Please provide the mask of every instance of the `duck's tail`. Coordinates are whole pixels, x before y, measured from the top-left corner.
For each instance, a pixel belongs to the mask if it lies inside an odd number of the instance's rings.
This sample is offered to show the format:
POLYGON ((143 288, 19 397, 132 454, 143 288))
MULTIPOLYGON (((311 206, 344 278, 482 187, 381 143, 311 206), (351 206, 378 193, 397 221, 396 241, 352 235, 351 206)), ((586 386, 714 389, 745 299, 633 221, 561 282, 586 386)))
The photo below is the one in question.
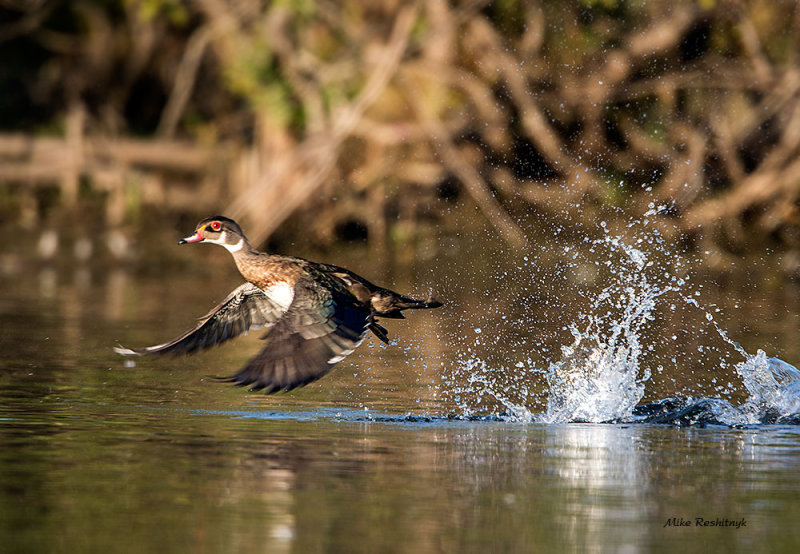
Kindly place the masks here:
POLYGON ((419 300, 403 297, 401 302, 398 304, 397 308, 401 310, 408 309, 428 309, 437 308, 443 306, 443 303, 430 297, 428 300, 419 300))
POLYGON ((384 290, 373 295, 371 301, 375 315, 383 318, 400 319, 404 318, 402 311, 408 309, 429 309, 441 307, 443 303, 432 298, 425 300, 420 300, 409 298, 393 292, 384 290))

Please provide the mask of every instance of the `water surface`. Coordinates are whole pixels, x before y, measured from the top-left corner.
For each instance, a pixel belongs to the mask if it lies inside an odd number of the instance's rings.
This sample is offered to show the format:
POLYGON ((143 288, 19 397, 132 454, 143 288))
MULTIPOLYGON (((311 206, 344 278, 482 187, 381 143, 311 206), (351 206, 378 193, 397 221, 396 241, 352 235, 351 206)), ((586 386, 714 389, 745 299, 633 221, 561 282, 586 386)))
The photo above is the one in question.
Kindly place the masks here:
MULTIPOLYGON (((254 336, 191 358, 139 359, 132 366, 110 350, 118 341, 133 347, 161 342, 179 333, 240 282, 225 258, 198 249, 198 257, 213 264, 139 273, 122 269, 23 266, 2 276, 0 363, 0 550, 11 552, 139 552, 164 551, 255 552, 505 552, 709 550, 795 552, 800 546, 796 522, 800 516, 800 428, 792 425, 660 425, 626 422, 605 424, 520 422, 496 396, 457 379, 466 359, 483 362, 495 393, 502 390, 535 415, 547 409, 547 379, 536 371, 558 361, 574 339, 568 325, 590 311, 609 280, 558 282, 558 274, 576 279, 570 251, 545 265, 543 257, 465 273, 457 271, 466 254, 441 252, 411 264, 386 264, 383 274, 364 252, 337 261, 388 285, 424 296, 432 289, 449 302, 444 309, 413 314, 405 321, 386 323, 396 343, 386 348, 373 338, 329 376, 303 390, 267 397, 215 382, 208 377, 232 372, 261 346, 254 336), (516 367, 531 381, 512 380, 516 367), (698 518, 720 525, 698 527, 698 518)), ((744 358, 713 329, 706 312, 752 355, 760 347, 792 364, 799 353, 791 331, 799 315, 782 301, 798 290, 759 288, 744 295, 734 286, 693 285, 655 305, 652 319, 636 332, 642 347, 637 372, 646 367, 654 376, 644 383, 642 402, 693 394, 741 405, 749 396, 734 368, 744 358), (702 310, 679 300, 701 289, 702 310), (766 313, 783 306, 782 325, 766 313)))

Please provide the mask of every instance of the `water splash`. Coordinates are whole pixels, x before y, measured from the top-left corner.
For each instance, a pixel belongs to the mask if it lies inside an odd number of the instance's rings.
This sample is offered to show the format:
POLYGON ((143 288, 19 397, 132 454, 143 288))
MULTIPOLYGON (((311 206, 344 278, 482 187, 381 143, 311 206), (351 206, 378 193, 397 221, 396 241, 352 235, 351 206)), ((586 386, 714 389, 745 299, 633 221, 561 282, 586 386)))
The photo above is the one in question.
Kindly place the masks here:
POLYGON ((472 418, 486 413, 488 404, 502 407, 501 410, 488 410, 491 416, 514 422, 529 423, 534 421, 534 416, 527 406, 529 391, 526 383, 527 377, 524 364, 518 364, 516 372, 503 372, 512 376, 511 381, 502 383, 498 380, 485 362, 472 357, 460 359, 448 381, 450 385, 448 389, 459 410, 461 417, 472 418), (512 393, 520 398, 518 400, 510 398, 512 393))
POLYGON ((607 236, 594 243, 605 245, 623 254, 623 270, 617 272, 619 280, 606 287, 592 303, 589 313, 580 316, 589 322, 582 332, 572 323, 569 328, 575 340, 571 346, 563 347, 561 360, 550 364, 546 377, 549 392, 546 411, 540 421, 551 423, 573 421, 597 422, 630 419, 635 406, 643 399, 646 383, 651 377, 650 368, 639 366, 642 353, 640 338, 642 327, 652 320, 657 298, 674 289, 672 285, 660 286, 649 279, 645 271, 649 263, 644 252, 625 244, 620 238, 607 236))
MULTIPOLYGON (((724 414, 720 414, 720 421, 729 425, 773 422, 800 413, 800 370, 788 363, 776 357, 768 357, 764 350, 758 349, 755 355, 748 353, 741 345, 730 338, 728 334, 718 323, 710 313, 706 312, 706 319, 711 322, 720 337, 745 359, 736 364, 734 368, 749 396, 743 405, 736 407, 724 414)), ((687 302, 702 310, 696 299, 684 298, 687 302)))
POLYGON ((747 355, 746 360, 736 365, 736 371, 741 377, 750 396, 741 409, 747 423, 758 423, 774 419, 776 420, 800 413, 800 372, 797 368, 778 358, 768 357, 764 351, 759 349, 755 355, 747 355))
MULTIPOLYGON (((611 270, 611 281, 591 302, 587 310, 564 327, 572 336, 574 342, 561 348, 561 356, 543 371, 530 361, 496 371, 468 349, 446 382, 463 418, 488 413, 508 421, 545 423, 631 421, 687 425, 700 424, 736 425, 780 422, 800 423, 800 371, 778 358, 770 358, 761 349, 753 356, 727 335, 710 312, 702 307, 697 298, 698 292, 687 293, 688 278, 678 276, 683 264, 673 255, 667 256, 670 270, 657 267, 645 249, 648 243, 664 254, 668 252, 658 232, 634 240, 636 247, 613 235, 601 224, 605 236, 592 242, 591 252, 602 249, 603 264, 611 270), (748 395, 744 404, 736 405, 725 399, 701 396, 673 397, 642 406, 646 385, 651 376, 651 365, 643 363, 643 358, 654 349, 652 345, 643 344, 644 329, 652 322, 661 298, 668 293, 701 311, 719 336, 744 359, 733 367, 748 395), (530 392, 528 384, 533 377, 544 377, 546 392, 530 392), (544 411, 538 414, 531 410, 544 404, 544 411)), ((724 361, 719 367, 729 367, 724 361)))

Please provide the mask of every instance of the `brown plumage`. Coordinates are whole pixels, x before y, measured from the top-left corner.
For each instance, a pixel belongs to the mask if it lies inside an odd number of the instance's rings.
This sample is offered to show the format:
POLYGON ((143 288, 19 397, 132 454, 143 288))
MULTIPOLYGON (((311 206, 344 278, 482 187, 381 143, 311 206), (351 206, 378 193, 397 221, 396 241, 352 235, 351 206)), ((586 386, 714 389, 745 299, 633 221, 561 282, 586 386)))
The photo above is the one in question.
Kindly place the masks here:
POLYGON ((236 221, 215 215, 200 222, 191 236, 180 240, 179 244, 202 242, 218 244, 230 251, 241 274, 247 282, 232 291, 228 297, 199 320, 196 326, 167 343, 139 349, 114 348, 121 355, 167 354, 190 353, 219 344, 255 329, 266 328, 263 338, 268 344, 245 366, 226 381, 270 393, 290 390, 320 378, 359 345, 370 330, 383 342, 388 342, 386 329, 378 324, 377 318, 403 318, 402 310, 436 308, 443 304, 434 300, 423 301, 412 299, 373 284, 345 268, 292 257, 266 254, 252 248, 236 221))

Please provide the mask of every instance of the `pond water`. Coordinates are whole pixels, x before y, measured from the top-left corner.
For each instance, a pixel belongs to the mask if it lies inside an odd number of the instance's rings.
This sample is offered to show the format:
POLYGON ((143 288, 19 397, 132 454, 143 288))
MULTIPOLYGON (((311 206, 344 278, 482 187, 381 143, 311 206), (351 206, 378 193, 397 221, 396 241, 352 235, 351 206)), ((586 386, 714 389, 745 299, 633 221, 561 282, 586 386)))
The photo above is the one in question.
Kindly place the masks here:
POLYGON ((448 303, 441 309, 410 314, 408 320, 385 322, 394 342, 387 347, 372 338, 324 379, 292 393, 266 396, 216 382, 209 377, 232 373, 260 348, 255 335, 191 357, 127 360, 114 354, 111 347, 155 345, 179 334, 240 282, 226 252, 214 247, 175 247, 181 263, 146 268, 45 266, 6 253, 0 265, 0 552, 322 552, 520 552, 669 550, 800 552, 800 426, 796 425, 798 382, 794 364, 800 361, 798 284, 758 272, 762 259, 710 278, 665 248, 658 235, 641 229, 625 237, 606 231, 556 247, 551 236, 525 253, 507 253, 502 245, 469 237, 441 238, 418 246, 413 258, 378 256, 361 248, 323 256, 390 287, 422 297, 432 291, 448 303))

